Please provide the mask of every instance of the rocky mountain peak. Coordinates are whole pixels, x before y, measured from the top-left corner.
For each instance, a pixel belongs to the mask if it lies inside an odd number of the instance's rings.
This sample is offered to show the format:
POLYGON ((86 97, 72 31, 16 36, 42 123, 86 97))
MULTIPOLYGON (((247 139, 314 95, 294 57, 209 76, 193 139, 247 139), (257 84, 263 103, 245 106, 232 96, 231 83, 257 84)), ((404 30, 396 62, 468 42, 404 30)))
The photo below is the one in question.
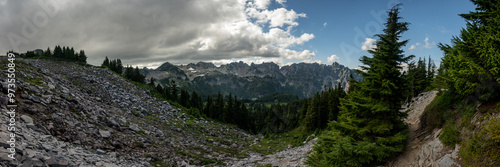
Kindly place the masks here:
POLYGON ((176 69, 175 72, 166 73, 160 70, 147 71, 148 77, 154 77, 158 80, 166 79, 170 80, 174 80, 189 91, 194 91, 206 93, 203 95, 212 95, 220 92, 224 94, 232 94, 244 98, 256 98, 275 93, 288 93, 302 97, 310 97, 315 93, 320 91, 325 87, 333 87, 340 83, 344 87, 348 86, 349 77, 352 73, 356 80, 360 80, 361 76, 355 73, 348 68, 336 62, 329 65, 314 63, 298 63, 280 67, 276 63, 270 62, 259 64, 253 63, 249 65, 241 61, 239 62, 234 62, 217 67, 211 63, 200 62, 195 64, 181 65, 174 68, 172 64, 166 63, 165 67, 169 67, 169 69, 176 69))

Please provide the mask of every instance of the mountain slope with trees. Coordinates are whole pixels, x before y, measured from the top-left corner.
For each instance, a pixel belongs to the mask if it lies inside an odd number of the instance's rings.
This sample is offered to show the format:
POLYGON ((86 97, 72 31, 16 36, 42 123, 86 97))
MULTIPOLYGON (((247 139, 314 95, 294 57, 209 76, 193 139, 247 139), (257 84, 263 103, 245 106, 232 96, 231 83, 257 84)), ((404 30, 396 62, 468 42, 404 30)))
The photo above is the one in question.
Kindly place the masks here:
POLYGON ((349 78, 351 75, 357 80, 361 80, 361 76, 345 66, 335 63, 328 65, 313 63, 301 63, 289 65, 281 67, 274 63, 253 64, 249 65, 242 62, 235 62, 217 67, 211 63, 204 63, 202 62, 176 66, 166 62, 155 70, 145 69, 142 71, 146 76, 146 78, 155 78, 155 80, 163 85, 167 85, 174 81, 182 88, 189 92, 196 91, 203 97, 215 95, 219 93, 226 96, 230 94, 245 99, 256 99, 277 93, 294 95, 303 98, 312 97, 315 93, 335 87, 339 82, 343 88, 348 87, 349 78))

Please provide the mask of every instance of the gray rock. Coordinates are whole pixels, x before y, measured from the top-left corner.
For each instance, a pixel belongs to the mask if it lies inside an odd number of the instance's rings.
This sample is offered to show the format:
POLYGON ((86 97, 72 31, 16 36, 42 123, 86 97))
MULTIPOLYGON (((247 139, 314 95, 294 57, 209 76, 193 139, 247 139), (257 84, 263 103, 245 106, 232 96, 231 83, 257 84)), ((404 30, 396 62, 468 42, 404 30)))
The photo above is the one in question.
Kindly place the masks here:
POLYGON ((10 147, 9 143, 6 142, 10 140, 10 138, 9 133, 0 132, 0 146, 3 146, 4 148, 8 148, 10 147))
POLYGON ((29 99, 36 103, 40 103, 41 101, 39 97, 35 96, 30 96, 29 99))
POLYGON ((140 129, 138 125, 133 123, 132 122, 129 126, 130 129, 137 132, 141 130, 140 129))
POLYGON ((8 103, 8 98, 5 96, 0 96, 0 105, 7 105, 8 103))
POLYGON ((43 167, 44 165, 42 161, 36 158, 32 159, 32 165, 35 167, 43 167))
POLYGON ((23 93, 19 96, 24 99, 28 99, 30 97, 26 94, 23 93))
POLYGON ((21 118, 26 124, 29 124, 33 125, 33 119, 30 117, 26 115, 21 115, 20 119, 21 118))
POLYGON ((42 99, 45 103, 50 104, 52 101, 52 95, 42 95, 42 99))
POLYGON ((106 152, 104 150, 98 149, 97 149, 96 153, 99 155, 104 155, 106 152))
POLYGON ((105 138, 109 138, 111 134, 110 133, 109 131, 99 130, 99 133, 101 137, 105 138))
POLYGON ((119 167, 119 166, 114 164, 108 163, 103 163, 103 166, 106 167, 119 167))
POLYGON ((66 160, 60 159, 62 160, 57 160, 53 158, 51 159, 50 159, 46 161, 45 161, 48 166, 53 167, 65 167, 69 166, 69 162, 66 160))
POLYGON ((52 83, 48 82, 47 85, 49 88, 50 89, 55 89, 55 87, 52 83))
POLYGON ((12 159, 7 156, 10 154, 6 153, 0 153, 0 160, 5 161, 11 161, 12 159))

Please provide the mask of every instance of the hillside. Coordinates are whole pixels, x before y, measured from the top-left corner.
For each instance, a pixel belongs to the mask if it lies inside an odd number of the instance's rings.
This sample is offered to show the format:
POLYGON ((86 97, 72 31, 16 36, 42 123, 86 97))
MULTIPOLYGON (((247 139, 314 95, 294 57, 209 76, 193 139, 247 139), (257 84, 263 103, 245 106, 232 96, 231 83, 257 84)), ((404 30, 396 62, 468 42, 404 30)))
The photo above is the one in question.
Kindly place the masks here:
POLYGON ((352 74, 356 80, 360 80, 361 76, 345 66, 335 63, 331 65, 304 63, 294 64, 281 67, 274 63, 251 64, 251 65, 241 62, 235 62, 217 67, 214 64, 201 62, 194 64, 176 66, 167 62, 154 70, 142 69, 148 79, 152 77, 161 83, 167 85, 173 80, 183 88, 189 91, 195 91, 205 95, 213 95, 219 92, 226 95, 230 94, 235 95, 241 98, 253 99, 276 93, 287 93, 301 97, 311 97, 317 92, 321 91, 325 86, 329 88, 334 87, 339 83, 346 89, 348 86, 349 76, 352 74))
MULTIPOLYGON (((222 124, 201 118, 197 119, 186 114, 183 110, 155 97, 148 91, 128 81, 107 69, 90 66, 85 66, 67 62, 38 59, 16 59, 16 94, 17 106, 15 132, 16 136, 16 160, 11 160, 7 157, 9 145, 8 141, 10 132, 6 130, 10 118, 6 107, 7 103, 7 71, 3 70, 0 75, 2 88, 0 95, 2 113, 0 117, 0 143, 5 149, 0 150, 1 157, 0 166, 16 166, 20 164, 27 166, 88 166, 151 166, 151 164, 160 164, 168 166, 177 166, 189 164, 196 165, 224 165, 225 161, 239 157, 244 157, 248 154, 243 148, 253 143, 256 138, 235 127, 222 124)), ((7 66, 7 61, 4 57, 0 61, 3 67, 7 66)))

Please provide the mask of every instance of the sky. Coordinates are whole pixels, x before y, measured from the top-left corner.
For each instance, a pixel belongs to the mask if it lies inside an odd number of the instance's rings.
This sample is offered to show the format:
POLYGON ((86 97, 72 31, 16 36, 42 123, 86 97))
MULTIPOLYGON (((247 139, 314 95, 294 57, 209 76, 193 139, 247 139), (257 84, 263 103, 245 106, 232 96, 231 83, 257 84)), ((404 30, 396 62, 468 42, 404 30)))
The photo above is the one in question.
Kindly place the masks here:
POLYGON ((165 62, 176 64, 184 64, 200 62, 212 62, 218 65, 241 61, 248 63, 274 62, 282 66, 300 62, 327 64, 337 62, 351 68, 358 68, 361 64, 358 59, 363 55, 370 56, 367 50, 372 49, 377 39, 374 35, 382 33, 388 10, 398 3, 402 4, 400 14, 402 21, 411 23, 408 31, 403 34, 401 40, 410 40, 403 49, 406 55, 413 55, 417 57, 431 57, 438 66, 443 53, 436 45, 440 43, 449 44, 452 37, 458 35, 466 23, 458 14, 472 12, 476 7, 468 0, 336 0, 142 0, 89 0, 83 1, 49 0, 45 1, 27 0, 0 0, 0 51, 6 52, 10 50, 25 52, 29 50, 52 48, 57 45, 74 47, 75 50, 85 50, 88 64, 100 65, 106 56, 111 59, 121 59, 124 64, 142 67, 156 67, 165 62))

